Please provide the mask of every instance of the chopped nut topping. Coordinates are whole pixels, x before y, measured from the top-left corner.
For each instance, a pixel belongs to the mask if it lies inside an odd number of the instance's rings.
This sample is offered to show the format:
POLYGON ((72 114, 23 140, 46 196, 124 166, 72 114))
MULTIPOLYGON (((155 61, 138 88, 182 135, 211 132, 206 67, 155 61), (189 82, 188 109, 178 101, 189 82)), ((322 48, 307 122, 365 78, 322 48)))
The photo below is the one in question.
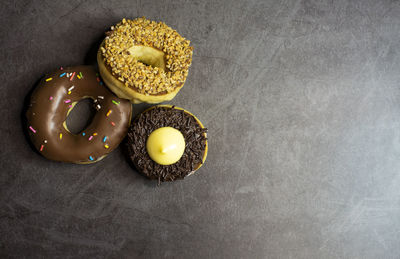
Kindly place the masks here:
POLYGON ((137 91, 147 95, 168 93, 180 86, 185 82, 192 59, 193 47, 189 46, 191 41, 185 39, 174 30, 162 22, 150 21, 143 17, 132 20, 124 19, 116 25, 111 27, 111 31, 106 33, 105 45, 100 49, 105 62, 110 68, 112 75, 128 87, 133 88, 137 91), (165 65, 165 69, 144 64, 130 55, 129 48, 136 45, 151 47, 164 52, 165 65))

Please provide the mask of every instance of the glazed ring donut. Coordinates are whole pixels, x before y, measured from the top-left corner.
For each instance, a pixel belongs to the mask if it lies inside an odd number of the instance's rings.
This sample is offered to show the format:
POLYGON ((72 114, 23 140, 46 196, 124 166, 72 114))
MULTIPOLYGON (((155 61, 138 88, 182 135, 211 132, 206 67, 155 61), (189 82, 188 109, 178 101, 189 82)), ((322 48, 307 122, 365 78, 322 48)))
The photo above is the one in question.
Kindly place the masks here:
POLYGON ((190 42, 164 23, 151 21, 144 18, 140 18, 133 20, 128 20, 124 19, 114 27, 112 26, 105 39, 100 46, 97 57, 100 73, 106 84, 113 92, 121 98, 129 99, 133 103, 147 102, 148 103, 158 103, 172 99, 184 85, 192 61, 193 47, 189 46, 190 42))
POLYGON ((36 149, 45 157, 52 160, 82 164, 98 162, 119 145, 126 134, 130 124, 132 107, 130 102, 117 97, 105 87, 93 68, 89 66, 78 66, 56 71, 44 77, 31 95, 30 104, 26 114, 28 131, 31 140, 36 149), (65 122, 68 115, 76 103, 85 98, 90 98, 94 100, 97 111, 89 126, 78 134, 72 134, 68 129, 65 122))

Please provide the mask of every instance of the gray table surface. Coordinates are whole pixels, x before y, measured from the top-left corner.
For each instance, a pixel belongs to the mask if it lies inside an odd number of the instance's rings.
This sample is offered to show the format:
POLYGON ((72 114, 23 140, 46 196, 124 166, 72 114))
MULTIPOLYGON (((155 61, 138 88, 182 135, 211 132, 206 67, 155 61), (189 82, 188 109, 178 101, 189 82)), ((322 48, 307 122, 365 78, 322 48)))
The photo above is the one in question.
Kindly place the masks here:
MULTIPOLYGON (((400 258, 400 1, 379 1, 261 1, 139 1, 7 1, 0 4, 1 46, 0 139, 0 257, 94 258, 400 258), (102 161, 91 165, 74 165, 48 161, 32 150, 24 134, 21 114, 24 108, 24 100, 41 75, 63 65, 92 64, 96 46, 106 30, 124 17, 135 18, 142 16, 165 22, 191 41, 194 48, 194 57, 187 82, 177 97, 170 103, 186 108, 198 116, 209 129, 209 156, 203 168, 185 180, 158 186, 131 169, 120 147, 102 161)), ((134 112, 140 112, 146 106, 137 105, 134 112)))

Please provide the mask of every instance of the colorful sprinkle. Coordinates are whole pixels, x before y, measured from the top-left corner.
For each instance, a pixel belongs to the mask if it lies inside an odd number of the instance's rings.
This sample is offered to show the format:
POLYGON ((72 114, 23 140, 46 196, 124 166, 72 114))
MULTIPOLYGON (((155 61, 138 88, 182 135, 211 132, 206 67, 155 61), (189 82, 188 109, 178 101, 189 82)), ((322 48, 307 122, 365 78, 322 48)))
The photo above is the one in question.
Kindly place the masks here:
POLYGON ((93 136, 90 136, 88 140, 91 141, 93 138, 93 136))
POLYGON ((111 114, 112 110, 109 110, 106 115, 107 117, 111 114))
POLYGON ((50 95, 49 100, 53 100, 53 96, 51 96, 50 95))
POLYGON ((106 135, 103 139, 103 143, 107 140, 107 136, 106 135))
POLYGON ((103 146, 107 149, 110 147, 108 146, 110 145, 106 144, 103 146))
POLYGON ((100 85, 103 85, 103 82, 101 80, 100 85))
POLYGON ((75 86, 74 85, 72 86, 68 89, 68 91, 72 91, 73 90, 75 86))
POLYGON ((29 129, 34 133, 36 133, 36 130, 31 126, 29 126, 29 129))
POLYGON ((87 134, 84 132, 82 132, 82 136, 85 136, 87 134))
POLYGON ((98 82, 100 82, 100 78, 98 77, 96 78, 98 82))
POLYGON ((121 103, 114 100, 112 100, 113 103, 117 105, 118 105, 120 104, 121 103))
POLYGON ((72 72, 74 73, 71 75, 70 81, 72 81, 74 77, 76 72, 72 72))
POLYGON ((71 91, 67 91, 69 92, 66 94, 70 95, 71 93, 71 91))
POLYGON ((104 99, 104 96, 98 96, 99 99, 104 99))
POLYGON ((83 78, 83 76, 81 72, 79 72, 80 77, 83 78))
POLYGON ((52 78, 47 78, 46 81, 47 82, 52 80, 52 78))
POLYGON ((72 108, 74 106, 70 105, 69 104, 68 108, 72 108))
POLYGON ((101 109, 101 106, 98 104, 96 107, 98 110, 101 109))
POLYGON ((40 151, 42 151, 44 147, 43 143, 40 148, 40 151))
POLYGON ((61 65, 60 70, 63 70, 63 67, 61 65))
POLYGON ((115 126, 115 123, 113 122, 110 123, 112 124, 110 125, 115 126))
POLYGON ((71 101, 72 100, 68 99, 63 102, 65 103, 70 103, 71 101))
POLYGON ((47 140, 44 140, 45 145, 47 142, 47 140))
POLYGON ((93 137, 94 136, 98 135, 98 133, 93 133, 93 137))
POLYGON ((61 140, 63 135, 62 134, 61 132, 59 135, 60 140, 61 140))
POLYGON ((65 71, 64 73, 60 74, 59 78, 60 76, 60 78, 66 75, 65 71))
POLYGON ((99 73, 96 73, 97 78, 99 75, 99 73))
POLYGON ((92 161, 95 159, 91 156, 89 156, 89 159, 92 161))

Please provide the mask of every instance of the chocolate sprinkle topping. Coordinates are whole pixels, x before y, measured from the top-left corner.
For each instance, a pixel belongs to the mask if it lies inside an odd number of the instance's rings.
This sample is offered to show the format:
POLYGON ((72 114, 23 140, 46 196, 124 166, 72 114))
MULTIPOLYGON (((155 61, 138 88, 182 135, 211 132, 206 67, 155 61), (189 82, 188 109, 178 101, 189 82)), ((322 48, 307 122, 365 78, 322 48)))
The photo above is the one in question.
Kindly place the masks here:
POLYGON ((136 168, 147 177, 151 179, 158 179, 158 181, 173 181, 177 179, 182 179, 189 174, 199 168, 202 162, 206 146, 206 128, 202 128, 193 116, 182 110, 173 108, 165 107, 156 107, 144 112, 138 116, 131 126, 127 136, 127 144, 128 154, 136 168), (152 132, 160 127, 172 127, 179 130, 183 134, 186 144, 184 153, 180 160, 174 164, 170 165, 160 165, 153 161, 148 154, 146 148, 146 143, 147 139, 152 132))

